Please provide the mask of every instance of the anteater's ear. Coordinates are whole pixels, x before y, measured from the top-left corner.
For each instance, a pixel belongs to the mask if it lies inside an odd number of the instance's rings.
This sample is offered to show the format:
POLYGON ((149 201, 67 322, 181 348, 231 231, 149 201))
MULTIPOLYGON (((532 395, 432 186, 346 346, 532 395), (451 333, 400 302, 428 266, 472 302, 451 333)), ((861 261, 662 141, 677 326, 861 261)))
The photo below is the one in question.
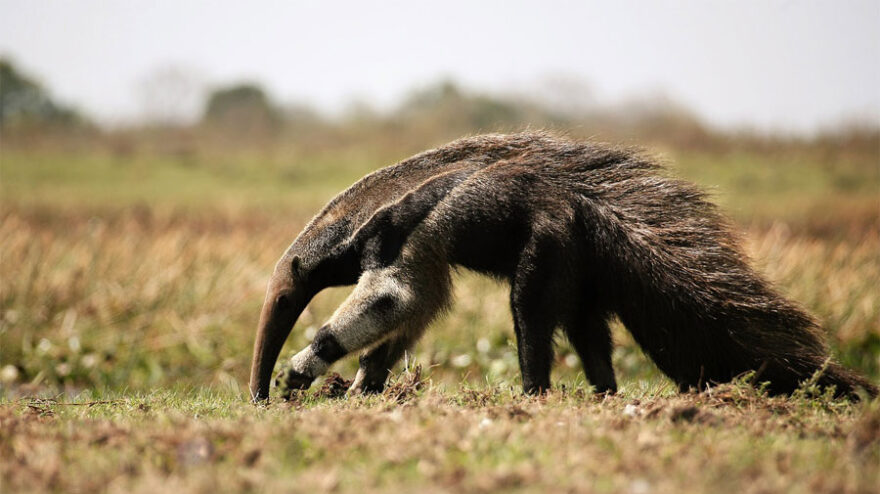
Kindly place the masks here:
POLYGON ((298 255, 294 255, 291 261, 291 273, 295 275, 296 276, 300 274, 301 263, 301 259, 298 255))

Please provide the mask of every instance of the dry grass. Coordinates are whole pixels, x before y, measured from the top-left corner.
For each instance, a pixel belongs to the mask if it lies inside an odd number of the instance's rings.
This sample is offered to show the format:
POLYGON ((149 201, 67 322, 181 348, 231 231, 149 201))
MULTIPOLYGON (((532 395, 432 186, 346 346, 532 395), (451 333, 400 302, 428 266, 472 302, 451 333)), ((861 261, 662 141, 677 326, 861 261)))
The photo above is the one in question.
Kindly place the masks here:
POLYGON ((17 401, 0 408, 0 475, 3 491, 208 492, 239 490, 266 492, 548 492, 847 492, 875 492, 880 472, 880 409, 877 404, 857 406, 818 399, 765 398, 747 386, 727 385, 699 395, 594 398, 580 390, 554 392, 539 400, 498 388, 446 391, 432 387, 414 394, 403 404, 393 396, 353 397, 332 400, 315 395, 292 404, 280 403, 261 408, 202 394, 172 395, 161 393, 96 402, 17 401))

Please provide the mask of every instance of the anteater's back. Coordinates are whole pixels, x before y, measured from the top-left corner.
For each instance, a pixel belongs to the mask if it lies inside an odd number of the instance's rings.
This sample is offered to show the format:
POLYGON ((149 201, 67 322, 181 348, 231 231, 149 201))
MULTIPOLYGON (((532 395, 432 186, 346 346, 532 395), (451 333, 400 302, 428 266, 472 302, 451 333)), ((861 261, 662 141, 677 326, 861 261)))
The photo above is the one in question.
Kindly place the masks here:
POLYGON ((550 142, 549 138, 535 134, 519 134, 515 135, 486 135, 461 139, 441 147, 421 153, 398 163, 378 170, 366 176, 332 199, 310 222, 296 240, 297 247, 303 251, 319 251, 336 242, 342 241, 366 223, 378 209, 392 204, 431 178, 454 169, 469 169, 471 173, 504 159, 521 154, 527 149, 535 148, 539 142, 550 142), (328 235, 328 230, 332 231, 334 235, 328 235))

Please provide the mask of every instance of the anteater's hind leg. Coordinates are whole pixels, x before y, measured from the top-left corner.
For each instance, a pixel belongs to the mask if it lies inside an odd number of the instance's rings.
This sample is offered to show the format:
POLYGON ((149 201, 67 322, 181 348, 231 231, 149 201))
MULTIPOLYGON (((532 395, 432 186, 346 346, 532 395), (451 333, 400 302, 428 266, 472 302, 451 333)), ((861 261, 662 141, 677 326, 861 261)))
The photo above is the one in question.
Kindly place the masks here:
POLYGON ((519 361, 523 384, 523 391, 528 394, 538 394, 550 389, 550 373, 553 360, 553 334, 557 325, 558 303, 565 294, 558 288, 562 285, 557 266, 558 252, 535 241, 524 250, 511 285, 511 307, 517 340, 519 361))
POLYGON ((415 328, 407 328, 379 345, 363 353, 359 359, 359 369, 350 389, 351 392, 372 393, 379 393, 383 391, 391 370, 394 366, 415 343, 424 332, 425 326, 415 328))
POLYGON ((586 309, 576 309, 574 315, 563 325, 566 335, 580 358, 587 378, 598 393, 614 393, 618 390, 611 361, 612 347, 611 335, 606 316, 599 312, 586 309))
POLYGON ((421 276, 396 266, 364 272, 354 290, 329 320, 318 332, 310 345, 292 357, 287 367, 277 378, 285 389, 305 389, 334 362, 348 354, 382 344, 387 339, 396 337, 414 328, 424 328, 443 307, 448 299, 449 287, 448 273, 430 273, 427 269, 422 271, 421 276))

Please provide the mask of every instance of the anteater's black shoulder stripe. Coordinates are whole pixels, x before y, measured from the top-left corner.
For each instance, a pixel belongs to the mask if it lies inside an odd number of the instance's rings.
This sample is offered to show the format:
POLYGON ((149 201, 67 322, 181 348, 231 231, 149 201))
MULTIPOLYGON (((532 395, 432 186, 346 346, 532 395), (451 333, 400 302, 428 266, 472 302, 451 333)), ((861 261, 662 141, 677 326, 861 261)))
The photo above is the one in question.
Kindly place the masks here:
POLYGON ((361 250, 365 270, 390 265, 398 256, 402 247, 411 233, 452 190, 482 167, 463 165, 462 167, 436 176, 426 181, 414 190, 406 194, 394 203, 380 209, 358 230, 353 234, 351 244, 361 250))
POLYGON ((332 363, 338 360, 347 354, 347 352, 338 341, 334 335, 329 331, 327 327, 322 327, 316 335, 312 345, 315 355, 325 362, 332 363))

